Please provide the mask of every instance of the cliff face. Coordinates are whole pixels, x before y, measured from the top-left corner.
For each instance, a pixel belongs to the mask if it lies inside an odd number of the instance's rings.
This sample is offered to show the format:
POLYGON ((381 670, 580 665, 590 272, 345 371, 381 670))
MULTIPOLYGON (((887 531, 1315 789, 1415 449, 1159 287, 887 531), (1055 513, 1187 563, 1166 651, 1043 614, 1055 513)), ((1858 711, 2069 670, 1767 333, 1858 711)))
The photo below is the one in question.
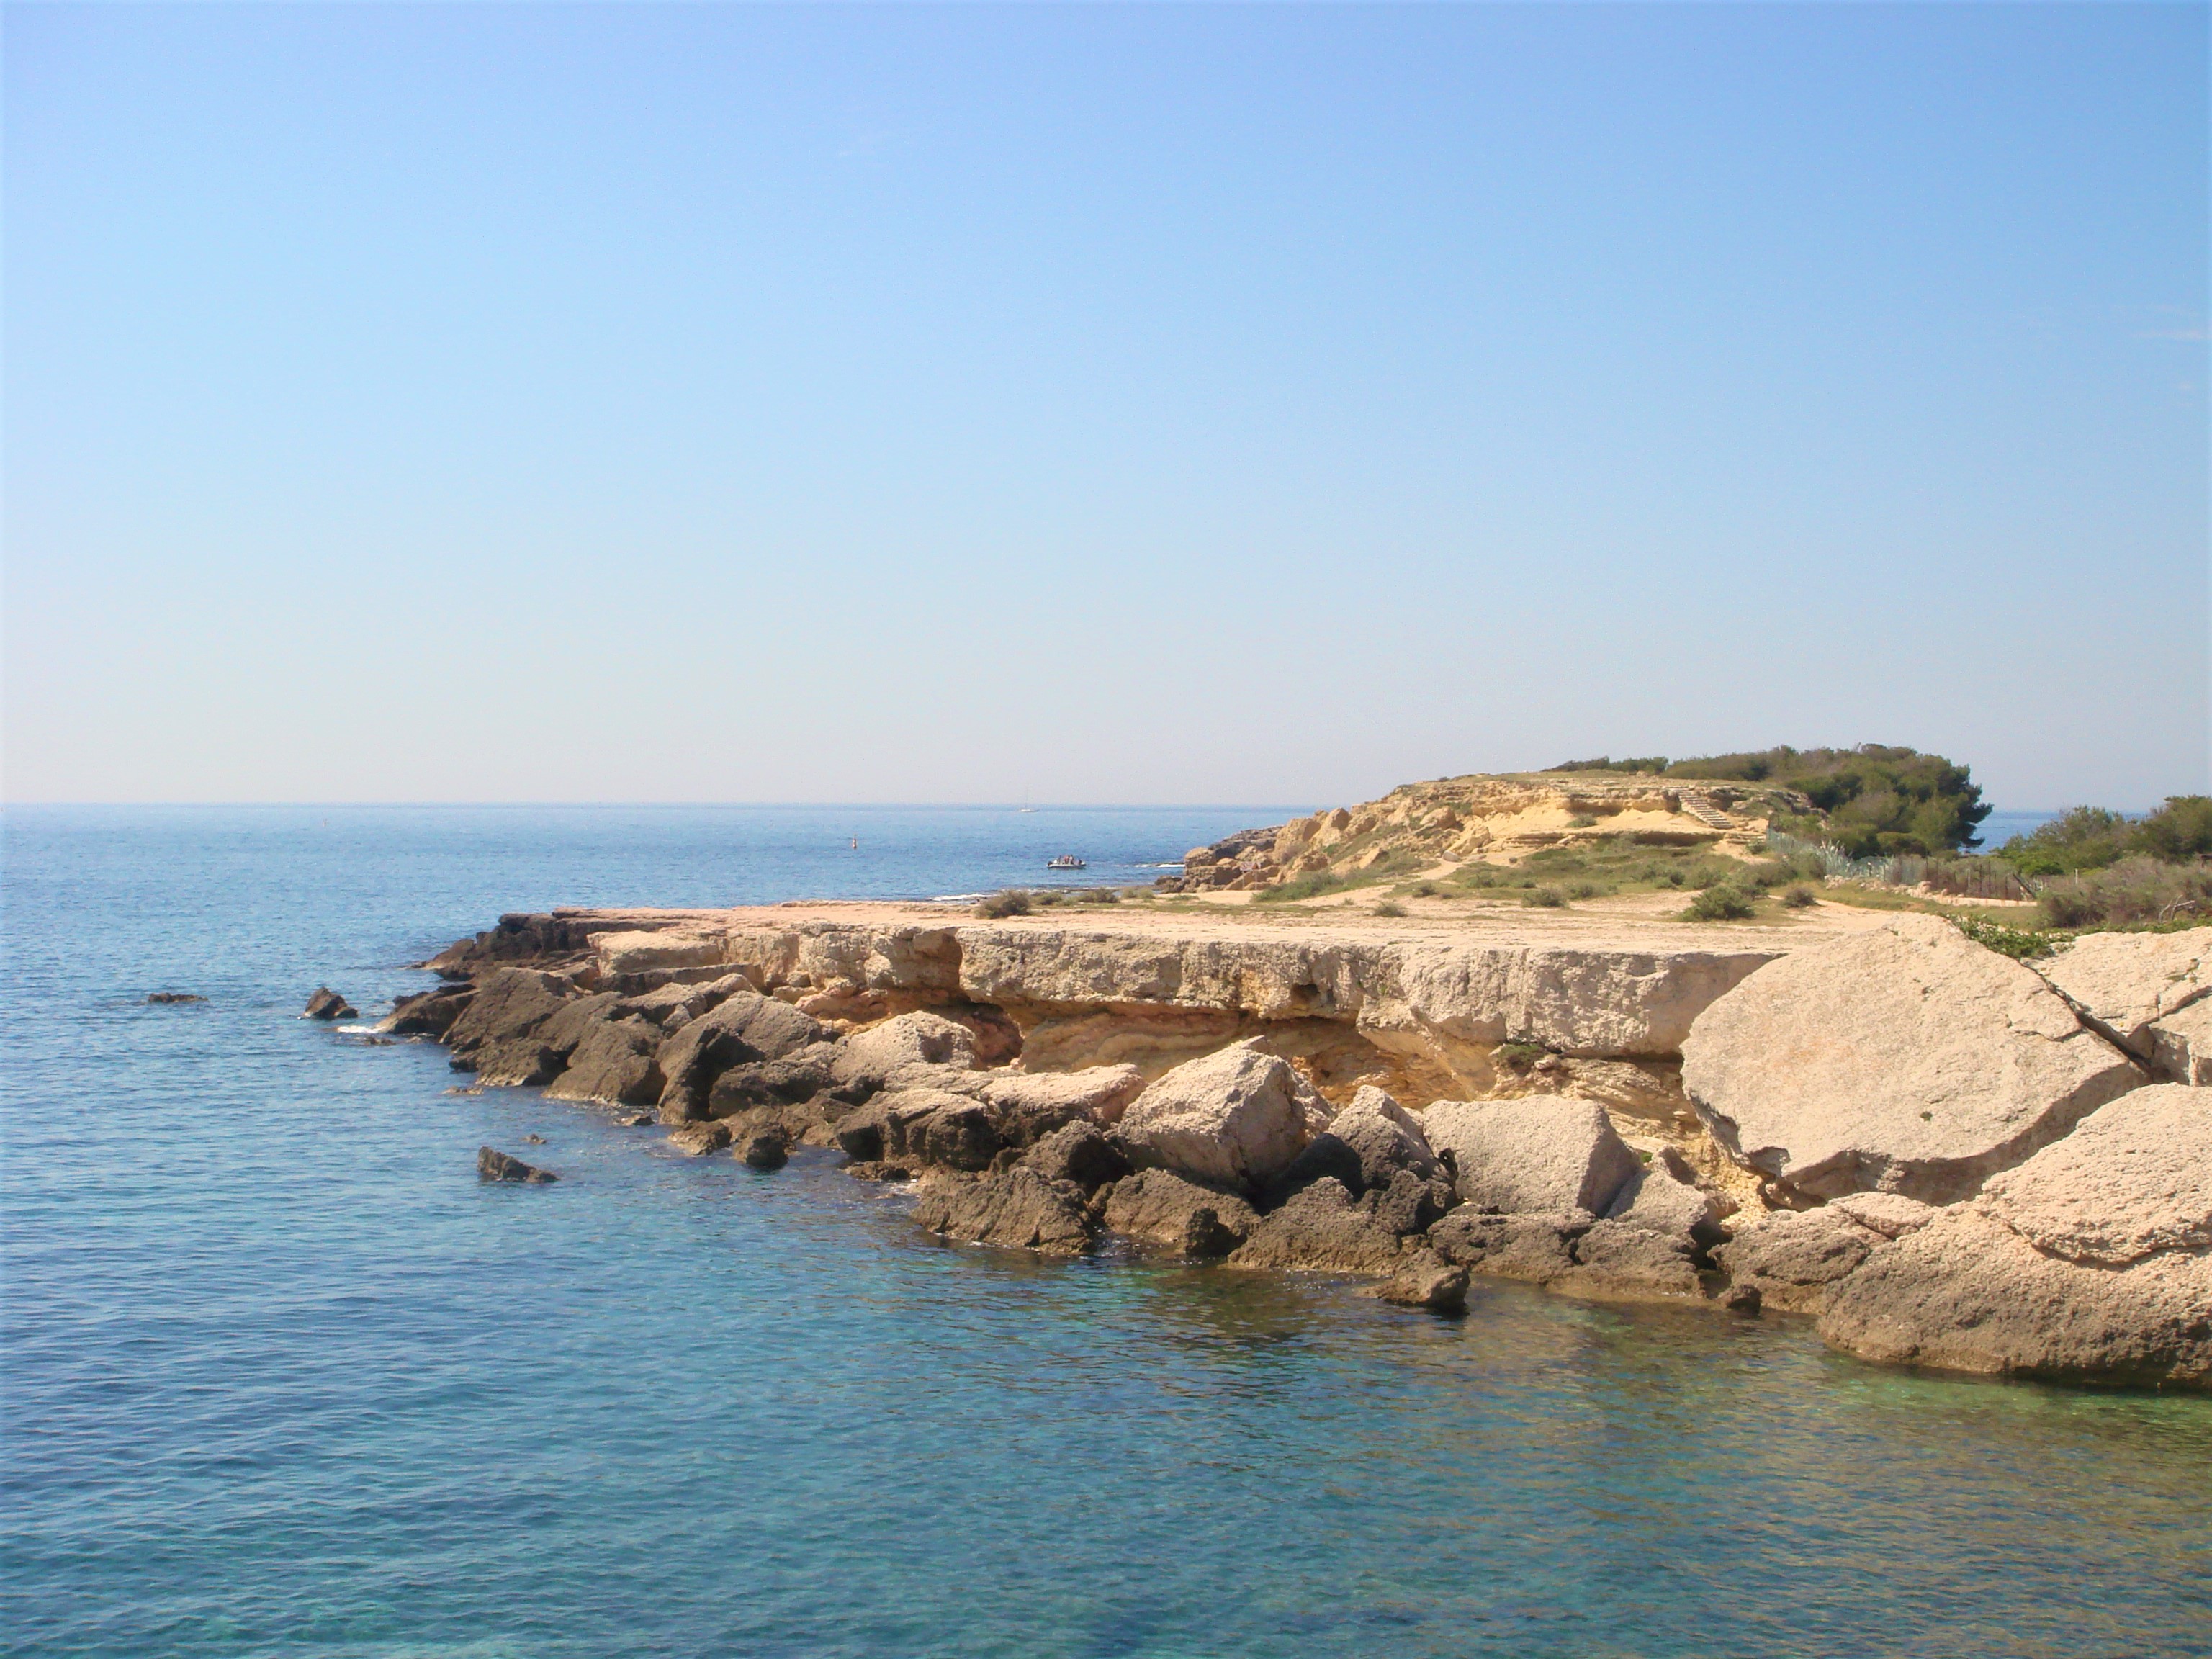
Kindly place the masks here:
POLYGON ((454 975, 512 958, 514 940, 532 936, 553 948, 542 958, 587 989, 633 994, 740 972, 754 988, 840 1029, 923 1009, 1013 1026, 1024 1071, 1056 1073, 1097 1065, 1133 1064, 1148 1078, 1248 1037, 1262 1036, 1334 1103, 1375 1085, 1415 1108, 1432 1101, 1571 1092, 1604 1103, 1629 1131, 1680 1145, 1703 1167, 1719 1162, 1679 1085, 1679 1052, 1694 1018, 1782 950, 1778 943, 1480 941, 1459 933, 1391 938, 1315 926, 1276 932, 1225 918, 1176 927, 894 919, 852 921, 738 912, 572 912, 502 921, 479 961, 467 945, 439 961, 454 975))
POLYGON ((1813 803, 1797 792, 1733 782, 1704 782, 1651 775, 1593 773, 1469 776, 1402 786, 1384 798, 1359 806, 1329 810, 1271 829, 1248 830, 1187 854, 1183 878, 1166 884, 1186 890, 1266 888, 1304 874, 1350 874, 1379 868, 1406 872, 1472 860, 1508 865, 1544 848, 1626 834, 1654 846, 1701 846, 1744 857, 1759 844, 1775 813, 1811 814, 1813 803))

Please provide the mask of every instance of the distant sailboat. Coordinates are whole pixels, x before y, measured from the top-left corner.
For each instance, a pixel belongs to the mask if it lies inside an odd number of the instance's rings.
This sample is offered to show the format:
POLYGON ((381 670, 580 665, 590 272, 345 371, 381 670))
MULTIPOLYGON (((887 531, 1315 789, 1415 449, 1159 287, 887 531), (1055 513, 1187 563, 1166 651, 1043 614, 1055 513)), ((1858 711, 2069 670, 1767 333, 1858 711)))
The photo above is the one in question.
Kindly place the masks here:
POLYGON ((1037 810, 1030 804, 1030 787, 1025 784, 1023 805, 1016 810, 1020 813, 1033 813, 1037 810))

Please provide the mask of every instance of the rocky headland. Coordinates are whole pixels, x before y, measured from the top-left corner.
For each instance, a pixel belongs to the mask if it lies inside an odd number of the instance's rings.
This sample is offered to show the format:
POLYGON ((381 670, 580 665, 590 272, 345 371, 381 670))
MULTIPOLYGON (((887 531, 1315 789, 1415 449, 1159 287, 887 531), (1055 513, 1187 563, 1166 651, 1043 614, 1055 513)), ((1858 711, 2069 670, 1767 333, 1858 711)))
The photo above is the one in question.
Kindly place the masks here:
POLYGON ((978 921, 941 906, 832 903, 722 911, 578 910, 513 915, 426 963, 441 982, 396 1005, 380 1029, 442 1042, 479 1086, 527 1085, 661 1126, 676 1151, 777 1168, 794 1146, 835 1148, 859 1178, 915 1183, 918 1224, 953 1239, 1065 1255, 1109 1238, 1240 1268, 1350 1273, 1408 1306, 1458 1311, 1474 1277, 1509 1277, 1569 1295, 1808 1315, 1833 1346, 1873 1359, 1995 1374, 2195 1389, 2212 1386, 2212 930, 2092 936, 2033 964, 1988 951, 1940 916, 1842 910, 1789 926, 1702 928, 1648 917, 1401 918, 1211 908, 978 921))

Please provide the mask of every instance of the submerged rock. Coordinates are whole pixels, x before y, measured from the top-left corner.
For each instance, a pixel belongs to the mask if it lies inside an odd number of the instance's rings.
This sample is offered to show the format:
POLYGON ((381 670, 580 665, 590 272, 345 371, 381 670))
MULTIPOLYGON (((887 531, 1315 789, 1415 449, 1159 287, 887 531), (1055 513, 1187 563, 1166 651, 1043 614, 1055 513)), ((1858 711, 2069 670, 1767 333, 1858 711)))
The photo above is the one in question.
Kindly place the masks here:
POLYGON ((1742 1162, 1799 1194, 1830 1200, 1854 1191, 1886 1190, 1943 1204, 1972 1194, 1990 1175, 2022 1161, 2099 1107, 2143 1083, 2142 1071, 2096 1033, 2031 969, 1972 943, 1942 918, 1903 915, 1876 927, 1787 957, 1760 969, 1699 1017, 1684 1045, 1684 1085, 1718 1140, 1742 1162))
POLYGON ((477 1158, 477 1170, 480 1180, 531 1184, 545 1184, 558 1182, 559 1176, 553 1172, 535 1167, 487 1146, 480 1147, 477 1158))
POLYGON ((145 1000, 149 1005, 181 1005, 205 1003, 208 1000, 200 994, 171 992, 157 992, 149 995, 145 1000))
POLYGON ((1431 1248, 1443 1259, 1485 1275, 1544 1285, 1563 1277, 1575 1267, 1570 1241, 1594 1224, 1595 1218, 1582 1210, 1553 1215, 1488 1213, 1462 1206, 1432 1227, 1427 1238, 1431 1248))
POLYGON ((1129 1107, 1117 1127, 1135 1162, 1222 1187, 1258 1190, 1284 1176, 1314 1133, 1328 1127, 1331 1114, 1326 1101, 1287 1061, 1265 1050, 1255 1038, 1173 1068, 1145 1089, 1129 1107))
POLYGON ((345 998, 325 987, 318 988, 307 1000, 303 1012, 303 1018, 323 1021, 355 1018, 358 1012, 345 998))

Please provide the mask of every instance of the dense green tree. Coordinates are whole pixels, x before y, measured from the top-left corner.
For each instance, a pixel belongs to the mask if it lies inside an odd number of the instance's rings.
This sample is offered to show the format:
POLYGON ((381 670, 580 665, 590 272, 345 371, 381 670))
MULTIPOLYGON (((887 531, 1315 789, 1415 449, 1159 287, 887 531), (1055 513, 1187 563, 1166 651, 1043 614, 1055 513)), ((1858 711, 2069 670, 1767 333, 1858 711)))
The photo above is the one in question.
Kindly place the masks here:
POLYGON ((1823 817, 1778 827, 1829 841, 1856 856, 1905 853, 1926 854, 1977 847, 1977 828, 1990 811, 1966 767, 1907 747, 1866 744, 1856 748, 1798 750, 1788 747, 1671 761, 1659 756, 1615 762, 1603 757, 1551 769, 1659 773, 1671 778, 1761 783, 1801 791, 1811 799, 1823 817))

